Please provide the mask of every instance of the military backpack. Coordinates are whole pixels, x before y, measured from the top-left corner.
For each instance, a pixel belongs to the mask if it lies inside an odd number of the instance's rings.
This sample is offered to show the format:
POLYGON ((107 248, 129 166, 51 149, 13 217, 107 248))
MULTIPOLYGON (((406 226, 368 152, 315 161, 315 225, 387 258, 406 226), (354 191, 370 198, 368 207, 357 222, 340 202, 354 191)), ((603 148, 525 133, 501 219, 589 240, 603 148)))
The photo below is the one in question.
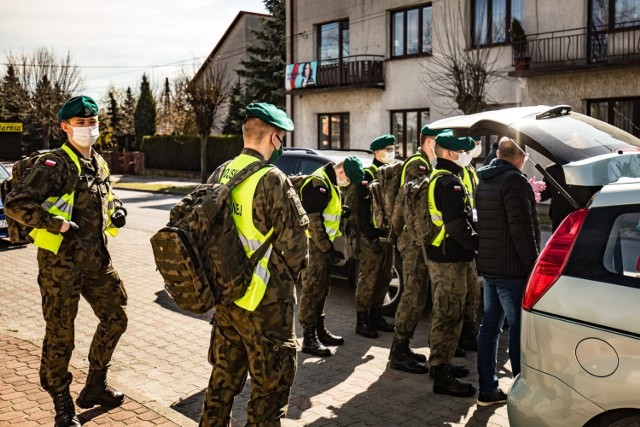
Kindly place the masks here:
POLYGON ((150 238, 157 268, 165 282, 165 289, 180 308, 195 313, 205 313, 217 303, 228 304, 243 296, 251 282, 255 266, 265 253, 272 241, 271 237, 252 254, 251 258, 247 257, 234 221, 231 208, 231 191, 245 179, 263 167, 271 167, 266 162, 255 162, 236 173, 226 184, 216 183, 203 184, 186 196, 171 209, 169 223, 150 238))
POLYGON ((399 162, 389 165, 382 166, 378 170, 377 179, 373 180, 368 186, 371 199, 373 221, 376 228, 387 231, 391 228, 391 221, 396 198, 399 192, 403 164, 399 162))
MULTIPOLYGON (((0 199, 4 205, 8 195, 15 186, 23 179, 27 176, 35 164, 45 155, 51 153, 56 153, 58 158, 64 159, 68 167, 75 168, 65 152, 59 148, 54 149, 44 149, 35 151, 28 156, 24 156, 12 166, 11 176, 5 180, 0 184, 0 199)), ((10 242, 16 244, 27 244, 33 240, 28 236, 31 228, 18 222, 7 215, 5 215, 7 223, 9 238, 10 242)), ((70 178, 65 187, 62 194, 72 191, 77 186, 78 180, 78 173, 70 174, 70 178)))

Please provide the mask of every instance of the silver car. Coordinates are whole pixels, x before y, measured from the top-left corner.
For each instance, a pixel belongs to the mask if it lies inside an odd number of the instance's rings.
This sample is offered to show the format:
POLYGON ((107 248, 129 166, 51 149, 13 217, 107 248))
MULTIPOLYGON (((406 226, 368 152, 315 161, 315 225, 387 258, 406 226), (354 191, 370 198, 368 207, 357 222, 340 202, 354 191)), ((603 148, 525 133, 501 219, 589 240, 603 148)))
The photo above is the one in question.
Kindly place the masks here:
POLYGON ((561 166, 568 185, 602 187, 584 206, 579 206, 557 229, 544 248, 529 279, 522 304, 521 347, 521 373, 513 382, 508 394, 508 413, 511 426, 640 426, 640 322, 636 318, 640 304, 640 146, 640 140, 619 129, 589 117, 571 112, 567 106, 550 107, 538 106, 515 108, 441 120, 431 127, 453 128, 456 133, 476 135, 505 135, 518 138, 549 160, 561 166))

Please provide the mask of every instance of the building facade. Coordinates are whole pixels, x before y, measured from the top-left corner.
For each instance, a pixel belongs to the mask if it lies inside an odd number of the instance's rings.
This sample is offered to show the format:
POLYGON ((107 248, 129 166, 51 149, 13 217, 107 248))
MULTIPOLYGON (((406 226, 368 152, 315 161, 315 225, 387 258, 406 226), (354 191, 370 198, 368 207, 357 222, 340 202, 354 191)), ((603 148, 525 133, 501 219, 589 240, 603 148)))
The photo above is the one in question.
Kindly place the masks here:
POLYGON ((453 96, 447 96, 448 75, 453 73, 456 55, 472 53, 487 56, 484 64, 494 77, 486 87, 486 109, 541 104, 570 104, 573 109, 615 124, 639 136, 640 90, 640 1, 604 0, 533 1, 515 0, 452 0, 432 2, 397 0, 327 0, 320 2, 287 0, 287 76, 284 83, 288 96, 287 107, 296 124, 292 145, 320 149, 343 149, 368 148, 370 141, 380 134, 391 133, 398 138, 397 155, 404 158, 416 151, 421 126, 432 121, 463 113, 453 96), (521 24, 525 34, 511 34, 514 18, 521 24))

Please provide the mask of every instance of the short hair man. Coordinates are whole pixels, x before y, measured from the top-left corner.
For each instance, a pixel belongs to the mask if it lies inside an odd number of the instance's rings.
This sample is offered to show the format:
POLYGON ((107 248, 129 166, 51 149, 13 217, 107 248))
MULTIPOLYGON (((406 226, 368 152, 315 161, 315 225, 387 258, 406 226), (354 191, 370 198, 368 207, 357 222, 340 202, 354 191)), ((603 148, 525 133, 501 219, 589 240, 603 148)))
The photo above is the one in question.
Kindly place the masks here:
MULTIPOLYGON (((247 254, 252 253, 272 235, 273 239, 263 258, 269 259, 265 265, 258 264, 254 273, 254 279, 266 284, 266 290, 253 312, 243 308, 237 302, 228 305, 216 304, 209 358, 213 367, 202 410, 200 426, 229 425, 233 398, 241 391, 248 374, 250 374, 252 391, 248 406, 248 425, 280 425, 280 419, 286 415, 289 393, 296 373, 296 343, 294 327, 295 284, 306 261, 308 247, 305 232, 307 217, 292 186, 284 173, 274 167, 263 167, 246 179, 232 191, 231 198, 238 207, 233 213, 238 233, 248 241, 247 254)), ((216 169, 208 182, 227 182, 238 171, 255 162, 275 162, 283 152, 285 132, 293 130, 294 125, 285 112, 268 103, 252 103, 247 106, 243 130, 244 147, 240 155, 216 169)))
POLYGON ((329 163, 315 171, 301 186, 300 193, 302 204, 309 217, 309 264, 302 272, 302 283, 298 317, 303 328, 303 339, 302 352, 321 357, 327 357, 333 355, 326 345, 341 345, 345 342, 342 337, 333 334, 326 329, 324 307, 330 288, 330 271, 334 239, 341 235, 340 227, 343 205, 340 189, 349 185, 351 181, 358 184, 363 180, 364 174, 360 160, 355 157, 349 157, 337 164, 329 163))
POLYGON ((527 278, 533 268, 539 251, 540 233, 533 190, 522 171, 526 160, 524 144, 505 137, 500 140, 496 160, 478 170, 479 182, 476 198, 478 213, 477 231, 479 235, 478 270, 484 278, 484 309, 478 337, 477 365, 479 376, 479 391, 478 405, 483 406, 506 402, 506 394, 498 388, 496 372, 498 338, 506 314, 510 326, 509 351, 513 377, 520 373, 520 326, 521 312, 520 305, 527 278))
POLYGON ((126 304, 127 296, 124 285, 112 264, 107 248, 106 235, 115 236, 118 228, 124 226, 126 213, 120 201, 113 195, 107 163, 92 147, 99 135, 98 106, 89 96, 77 96, 67 100, 58 113, 62 129, 69 139, 63 146, 42 156, 24 178, 17 183, 7 197, 5 209, 8 216, 34 229, 30 234, 38 248, 39 282, 46 328, 41 359, 40 378, 41 386, 53 397, 56 426, 80 426, 69 391, 72 376, 68 368, 74 347, 74 320, 77 314, 80 296, 84 297, 100 321, 89 350, 89 371, 86 385, 75 402, 82 408, 90 408, 95 405, 118 407, 124 400, 124 394, 108 387, 106 377, 112 355, 119 340, 127 326, 126 304))
POLYGON ((431 176, 428 202, 430 214, 433 222, 440 230, 433 242, 427 247, 428 267, 431 284, 431 292, 433 304, 430 339, 431 349, 429 360, 434 381, 433 392, 461 397, 468 397, 475 394, 475 388, 470 384, 461 382, 456 378, 468 375, 469 371, 465 368, 451 364, 461 332, 467 288, 468 269, 477 249, 478 240, 472 224, 472 212, 469 198, 465 187, 460 178, 461 171, 465 164, 465 152, 473 149, 473 143, 467 138, 455 137, 450 131, 437 135, 435 151, 437 162, 431 176))

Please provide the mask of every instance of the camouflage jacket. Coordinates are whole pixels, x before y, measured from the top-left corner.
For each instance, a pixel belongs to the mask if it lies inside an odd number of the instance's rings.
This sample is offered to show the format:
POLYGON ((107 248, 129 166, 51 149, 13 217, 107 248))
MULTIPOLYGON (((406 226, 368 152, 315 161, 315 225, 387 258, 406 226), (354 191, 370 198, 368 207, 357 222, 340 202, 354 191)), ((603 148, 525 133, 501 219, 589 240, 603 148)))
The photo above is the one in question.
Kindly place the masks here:
MULTIPOLYGON (((111 187, 108 169, 103 166, 98 153, 92 150, 92 157, 87 159, 80 154, 69 144, 78 156, 81 168, 79 178, 77 169, 73 162, 63 150, 54 150, 41 157, 29 172, 19 182, 15 183, 12 190, 7 197, 5 208, 6 213, 15 220, 30 227, 45 229, 52 233, 59 233, 63 219, 48 212, 41 204, 48 198, 74 192, 72 219, 80 228, 74 236, 64 238, 57 254, 41 249, 37 252, 40 267, 56 267, 95 271, 109 265, 110 257, 107 248, 107 239, 103 231, 108 223, 107 197, 111 187)), ((116 206, 122 206, 120 200, 114 197, 116 206)))
MULTIPOLYGON (((303 267, 307 265, 308 247, 308 241, 305 232, 308 223, 308 219, 303 209, 298 196, 284 173, 274 166, 259 181, 255 191, 252 209, 254 225, 263 234, 267 234, 272 227, 274 231, 273 249, 268 266, 271 274, 266 292, 261 304, 266 305, 279 301, 291 303, 295 303, 295 284, 303 267)), ((207 182, 218 182, 226 163, 217 168, 207 182)), ((245 148, 242 153, 264 160, 259 153, 251 149, 245 148)))
MULTIPOLYGON (((404 181, 401 184, 429 175, 433 169, 426 153, 420 148, 418 152, 406 159, 403 166, 404 181), (413 160, 417 157, 421 157, 421 159, 413 160)), ((402 202, 403 202, 402 193, 402 186, 396 199, 391 222, 393 231, 396 236, 400 234, 404 228, 405 223, 402 202)))

